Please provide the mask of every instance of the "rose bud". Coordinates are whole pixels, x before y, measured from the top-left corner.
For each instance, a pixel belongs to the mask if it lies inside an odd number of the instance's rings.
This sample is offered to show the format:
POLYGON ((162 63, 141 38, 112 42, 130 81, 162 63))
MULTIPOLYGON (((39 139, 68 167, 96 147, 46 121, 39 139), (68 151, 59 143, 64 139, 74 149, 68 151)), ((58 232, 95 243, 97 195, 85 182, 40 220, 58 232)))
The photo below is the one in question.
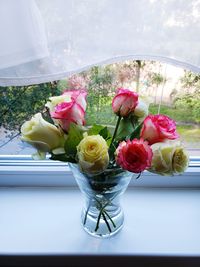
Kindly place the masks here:
POLYGON ((125 170, 127 170, 134 173, 139 173, 143 171, 151 166, 152 155, 152 150, 148 143, 142 140, 143 139, 137 140, 139 139, 133 139, 132 141, 128 140, 127 142, 124 141, 120 143, 116 151, 116 160, 117 164, 123 168, 125 170))
POLYGON ((172 139, 177 139, 179 136, 177 132, 176 131, 176 122, 167 116, 163 115, 148 115, 143 122, 143 125, 141 131, 140 137, 148 141, 150 145, 159 142, 161 142, 167 139, 174 140, 172 139))
POLYGON ((184 172, 188 166, 189 162, 189 157, 186 151, 180 143, 180 142, 173 141, 169 141, 167 142, 163 142, 157 143, 151 146, 153 153, 153 157, 151 167, 148 171, 161 175, 167 175, 180 174, 184 172))
POLYGON ((134 113, 133 113, 136 117, 140 119, 145 118, 148 114, 148 106, 144 101, 140 100, 139 101, 136 107, 135 108, 134 113))
POLYGON ((41 114, 42 113, 37 113, 30 119, 32 120, 27 121, 23 124, 21 128, 22 140, 30 144, 34 147, 40 151, 45 152, 49 152, 54 149, 63 146, 64 141, 64 137, 63 134, 57 127, 50 123, 44 120, 41 114))
POLYGON ((113 112, 119 116, 123 117, 127 117, 129 114, 133 112, 138 103, 138 94, 134 92, 127 89, 120 88, 117 93, 117 95, 113 98, 112 102, 112 106, 113 112))
POLYGON ((107 167, 109 163, 108 146, 105 140, 102 136, 98 135, 93 135, 89 136, 88 137, 86 133, 81 141, 77 147, 77 151, 78 161, 79 165, 83 172, 90 174, 93 174, 98 173, 104 171, 107 167))

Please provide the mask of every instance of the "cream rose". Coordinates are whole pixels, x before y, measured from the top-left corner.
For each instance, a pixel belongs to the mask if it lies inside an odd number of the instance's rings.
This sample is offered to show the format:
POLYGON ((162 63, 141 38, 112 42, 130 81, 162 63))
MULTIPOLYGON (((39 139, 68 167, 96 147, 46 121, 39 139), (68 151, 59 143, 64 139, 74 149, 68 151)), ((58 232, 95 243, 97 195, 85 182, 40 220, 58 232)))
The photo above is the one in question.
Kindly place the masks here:
POLYGON ((148 106, 144 101, 140 100, 139 101, 134 111, 134 115, 137 117, 142 119, 143 118, 147 116, 148 114, 148 106))
POLYGON ((106 142, 102 136, 98 135, 94 135, 88 136, 86 133, 84 137, 81 141, 77 147, 77 154, 79 162, 79 164, 83 172, 90 174, 92 174, 104 171, 107 167, 109 163, 108 146, 106 142))
POLYGON ((153 153, 152 163, 150 169, 147 170, 161 175, 167 175, 180 174, 184 172, 188 166, 189 162, 189 157, 186 151, 183 147, 180 142, 174 141, 169 141, 165 143, 163 142, 157 143, 151 146, 153 153))
POLYGON ((44 120, 41 114, 42 113, 37 113, 30 119, 32 120, 27 121, 22 125, 21 130, 22 137, 21 140, 26 142, 30 144, 38 150, 44 152, 48 152, 56 148, 63 146, 64 138, 63 133, 55 126, 48 122, 44 120))

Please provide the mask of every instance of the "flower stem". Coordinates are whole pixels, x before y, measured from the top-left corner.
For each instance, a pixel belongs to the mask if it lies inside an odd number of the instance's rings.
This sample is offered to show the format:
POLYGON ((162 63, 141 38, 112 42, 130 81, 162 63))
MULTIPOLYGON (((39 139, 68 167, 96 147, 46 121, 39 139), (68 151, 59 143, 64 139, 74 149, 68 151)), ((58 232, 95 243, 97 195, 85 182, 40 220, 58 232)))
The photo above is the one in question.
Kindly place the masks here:
POLYGON ((106 216, 107 214, 107 216, 113 225, 114 228, 116 228, 116 226, 114 222, 109 214, 105 209, 104 212, 106 216))
POLYGON ((112 231, 108 222, 105 216, 104 212, 102 212, 102 215, 105 222, 107 226, 110 233, 112 232, 112 231))
POLYGON ((105 207, 106 207, 107 203, 103 206, 102 205, 97 219, 96 229, 95 227, 95 232, 98 230, 101 216, 105 207))
MULTIPOLYGON (((115 194, 112 198, 103 205, 102 206, 101 201, 96 198, 94 198, 98 204, 99 205, 99 209, 100 211, 98 216, 96 225, 95 229, 95 233, 99 228, 99 225, 101 217, 102 215, 103 217, 103 218, 110 232, 112 232, 111 228, 106 217, 106 215, 111 222, 114 228, 116 228, 116 226, 114 222, 108 212, 105 210, 106 206, 110 204, 111 202, 115 197, 115 194)), ((90 208, 91 202, 90 202, 85 215, 84 221, 84 225, 85 225, 87 218, 88 213, 90 208)))
POLYGON ((119 125, 121 120, 121 116, 118 116, 117 124, 116 125, 113 136, 112 137, 112 138, 109 148, 111 148, 113 142, 116 136, 119 125))
POLYGON ((87 217, 91 204, 90 202, 86 211, 83 224, 85 225, 87 220, 87 217))
POLYGON ((135 179, 139 179, 142 173, 141 171, 139 174, 135 179))

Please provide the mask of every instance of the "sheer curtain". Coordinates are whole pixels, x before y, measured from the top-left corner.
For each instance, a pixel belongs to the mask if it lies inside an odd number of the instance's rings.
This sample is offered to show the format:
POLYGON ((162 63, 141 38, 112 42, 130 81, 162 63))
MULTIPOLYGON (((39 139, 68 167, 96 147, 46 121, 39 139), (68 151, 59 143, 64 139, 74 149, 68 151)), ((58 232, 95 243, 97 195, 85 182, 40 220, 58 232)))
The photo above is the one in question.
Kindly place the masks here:
POLYGON ((91 0, 17 0, 0 0, 0 30, 1 34, 0 51, 0 86, 34 84, 61 79, 96 64, 110 63, 130 59, 136 60, 140 59, 157 60, 183 66, 196 72, 200 72, 200 0, 104 0, 99 1, 91 0))

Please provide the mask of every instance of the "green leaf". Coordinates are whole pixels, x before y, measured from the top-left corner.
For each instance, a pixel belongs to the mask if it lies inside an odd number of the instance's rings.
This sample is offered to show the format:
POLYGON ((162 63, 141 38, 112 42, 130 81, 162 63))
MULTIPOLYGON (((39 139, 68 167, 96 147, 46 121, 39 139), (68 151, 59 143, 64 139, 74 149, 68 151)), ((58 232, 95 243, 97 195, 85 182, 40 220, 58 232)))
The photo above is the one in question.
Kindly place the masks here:
POLYGON ((107 126, 105 127, 101 130, 100 129, 99 135, 101 135, 106 141, 106 139, 111 137, 111 135, 108 130, 107 126))
POLYGON ((115 140, 109 148, 109 155, 110 161, 113 161, 115 158, 115 153, 117 148, 119 144, 120 143, 116 141, 115 140))
POLYGON ((116 139, 119 140, 125 140, 127 136, 131 135, 134 130, 133 126, 132 125, 131 120, 128 118, 123 118, 120 122, 120 123, 117 134, 116 139))
POLYGON ((105 127, 101 125, 96 125, 96 124, 92 126, 88 131, 88 135, 95 135, 100 134, 101 130, 103 130, 105 127))
POLYGON ((56 154, 51 154, 50 160, 51 159, 52 160, 56 160, 66 162, 76 163, 76 160, 72 157, 71 157, 66 154, 60 154, 54 155, 56 154))
POLYGON ((67 140, 65 142, 64 146, 66 153, 68 156, 69 157, 75 158, 77 152, 77 148, 76 148, 80 142, 83 138, 83 132, 84 132, 83 128, 73 123, 71 123, 69 128, 67 140))
POLYGON ((108 131, 108 127, 107 126, 103 128, 99 133, 107 142, 108 146, 109 146, 111 142, 112 136, 109 130, 108 131))
POLYGON ((139 140, 140 136, 140 132, 143 125, 143 121, 141 124, 139 124, 131 134, 132 135, 129 135, 128 139, 133 140, 134 138, 138 138, 139 140))
POLYGON ((96 135, 98 134, 102 136, 106 141, 108 146, 110 146, 111 141, 112 137, 112 136, 107 126, 98 125, 94 125, 89 129, 88 134, 89 135, 96 135))

